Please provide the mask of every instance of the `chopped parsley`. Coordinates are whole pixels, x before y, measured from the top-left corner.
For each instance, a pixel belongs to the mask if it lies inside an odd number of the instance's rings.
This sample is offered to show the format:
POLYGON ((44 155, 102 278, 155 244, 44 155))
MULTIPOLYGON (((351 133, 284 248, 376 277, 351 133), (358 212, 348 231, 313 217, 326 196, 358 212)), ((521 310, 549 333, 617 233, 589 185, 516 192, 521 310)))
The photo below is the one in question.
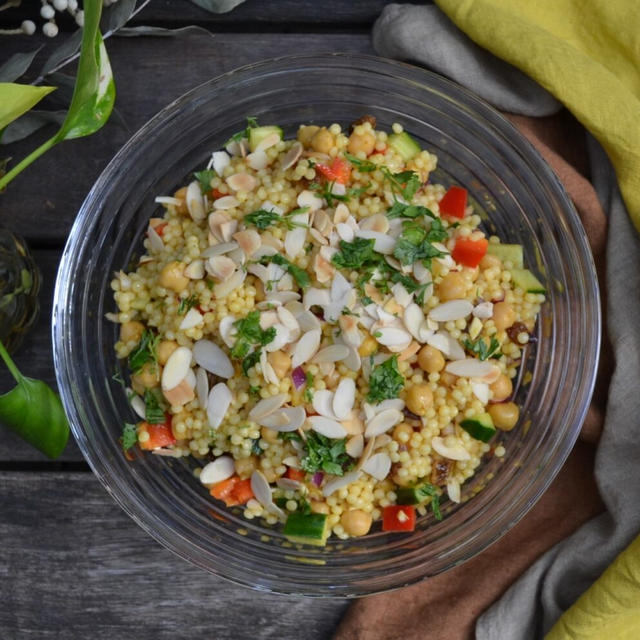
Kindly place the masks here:
POLYGON ((289 230, 296 228, 308 228, 307 224, 293 220, 292 216, 302 214, 308 212, 308 207, 302 207, 291 211, 281 216, 278 212, 261 209, 245 215, 244 220, 245 224, 250 224, 261 230, 265 230, 269 227, 278 224, 283 224, 289 230))
POLYGON ((346 152, 345 156, 348 161, 358 169, 359 172, 363 173, 367 173, 372 172, 379 168, 376 164, 368 160, 362 160, 346 152))
POLYGON ((216 172, 212 169, 208 169, 200 171, 194 173, 195 178, 199 181, 201 190, 203 194, 211 190, 211 180, 216 176, 216 172))
POLYGON ((414 491, 421 500, 426 500, 429 496, 431 499, 430 504, 434 517, 438 520, 444 519, 440 510, 439 493, 438 488, 430 483, 426 483, 414 491))
POLYGON ((318 471, 322 471, 332 475, 341 476, 353 466, 354 462, 348 455, 345 448, 346 438, 333 440, 326 437, 314 431, 309 431, 306 435, 305 446, 307 455, 301 460, 301 468, 306 471, 312 473, 318 471))
POLYGON ((335 201, 344 202, 348 202, 350 196, 346 195, 340 195, 333 193, 333 188, 335 181, 323 184, 313 182, 309 184, 309 189, 316 191, 318 196, 324 199, 329 207, 334 207, 335 201))
POLYGON ((197 295, 194 294, 186 298, 181 299, 179 306, 177 311, 178 315, 184 315, 192 308, 199 304, 199 299, 197 295))
POLYGON ((435 214, 429 209, 420 205, 406 204, 396 200, 392 206, 388 209, 386 214, 389 219, 400 218, 406 218, 415 219, 419 217, 428 217, 432 219, 436 219, 435 214))
POLYGON ((356 188, 357 187, 350 188, 347 192, 347 198, 357 198, 364 194, 370 188, 371 184, 370 182, 362 187, 356 188))
POLYGON ((261 353, 261 349, 258 348, 248 355, 243 358, 241 365, 244 375, 247 376, 250 369, 256 365, 260 360, 261 353))
POLYGON ((381 254, 374 251, 375 239, 355 238, 351 243, 341 239, 339 245, 340 249, 332 258, 332 263, 337 267, 351 270, 371 266, 377 266, 384 260, 381 254))
POLYGON ((389 183, 394 194, 400 194, 406 201, 410 202, 421 185, 420 178, 418 174, 410 170, 405 171, 398 173, 393 173, 386 167, 380 167, 385 178, 389 183))
POLYGON ((260 311, 254 310, 244 318, 233 323, 236 330, 236 341, 231 350, 231 356, 236 359, 241 359, 243 372, 247 375, 249 369, 259 362, 261 351, 261 346, 268 344, 275 338, 276 332, 275 328, 271 327, 265 330, 260 327, 260 311))
POLYGON ((121 439, 122 447, 124 451, 127 451, 135 445, 138 441, 137 428, 135 424, 125 423, 123 429, 121 439))
POLYGON ((249 138, 249 130, 252 128, 257 128, 258 126, 257 118, 249 115, 246 119, 247 125, 244 129, 231 136, 231 137, 225 144, 225 146, 229 144, 234 141, 239 142, 244 138, 249 138))
POLYGON ((297 284, 302 289, 307 288, 310 284, 310 278, 307 272, 303 269, 295 265, 286 258, 280 254, 276 254, 269 256, 264 256, 259 262, 264 265, 271 263, 276 264, 284 269, 293 277, 297 284))
POLYGON ((145 420, 150 424, 158 424, 165 423, 166 420, 165 411, 161 401, 156 393, 150 389, 146 389, 144 394, 145 410, 145 420))
POLYGON ((424 265, 429 269, 431 258, 446 255, 445 253, 433 246, 432 242, 437 242, 443 240, 447 237, 447 233, 439 219, 434 219, 431 224, 429 231, 419 224, 408 221, 403 223, 403 230, 396 243, 394 250, 394 256, 404 265, 409 265, 413 264, 419 260, 422 260, 424 265))
POLYGON ((307 371, 306 374, 305 386, 305 390, 303 396, 305 402, 310 403, 313 401, 314 394, 313 390, 314 376, 311 372, 307 371))
POLYGON ((258 456, 262 454, 262 450, 260 446, 259 445, 260 438, 257 438, 252 441, 251 453, 258 456))
POLYGON ((258 396, 259 398, 260 390, 261 390, 259 386, 250 386, 249 389, 249 393, 252 395, 258 396))
POLYGON ((130 354, 128 360, 129 367, 132 373, 137 373, 142 370, 145 365, 151 363, 157 369, 157 355, 156 351, 159 337, 149 330, 145 329, 137 346, 130 354))
POLYGON ((467 338, 463 343, 464 347, 469 351, 477 356, 482 361, 492 358, 497 359, 503 355, 500 351, 500 345, 496 338, 492 337, 488 346, 484 338, 480 337, 474 343, 467 338))
POLYGON ((374 367, 371 372, 369 380, 369 392, 367 396, 367 401, 376 403, 386 399, 397 398, 404 386, 405 380, 398 370, 398 356, 394 355, 383 363, 374 367))

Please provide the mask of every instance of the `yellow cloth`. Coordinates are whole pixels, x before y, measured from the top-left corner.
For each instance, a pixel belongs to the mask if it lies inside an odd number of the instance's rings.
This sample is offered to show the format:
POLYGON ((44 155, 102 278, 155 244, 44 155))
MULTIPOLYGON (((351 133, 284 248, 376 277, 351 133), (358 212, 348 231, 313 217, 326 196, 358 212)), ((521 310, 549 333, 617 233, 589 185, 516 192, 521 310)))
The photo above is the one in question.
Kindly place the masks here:
POLYGON ((615 560, 602 575, 562 616, 547 635, 544 640, 638 640, 640 636, 640 535, 615 560))
POLYGON ((461 30, 482 47, 522 70, 561 101, 604 147, 614 167, 625 203, 636 228, 640 231, 640 0, 435 0, 437 4, 461 30))

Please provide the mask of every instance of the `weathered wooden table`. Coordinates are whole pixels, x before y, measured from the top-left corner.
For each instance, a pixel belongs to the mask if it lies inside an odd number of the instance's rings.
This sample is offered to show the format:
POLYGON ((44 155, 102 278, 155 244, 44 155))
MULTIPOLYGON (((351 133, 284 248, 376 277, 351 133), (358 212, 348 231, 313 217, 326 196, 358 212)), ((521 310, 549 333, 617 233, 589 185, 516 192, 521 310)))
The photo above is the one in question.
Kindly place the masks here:
MULTIPOLYGON (((249 591, 196 569, 167 551, 134 524, 112 500, 90 471, 74 441, 70 441, 59 461, 49 461, 5 430, 0 432, 0 637, 6 640, 22 638, 107 639, 132 638, 299 639, 329 638, 346 608, 347 602, 297 599, 249 591)), ((167 37, 110 38, 107 45, 117 83, 117 107, 127 126, 112 120, 94 137, 61 144, 20 176, 0 198, 1 222, 27 239, 43 275, 40 319, 15 358, 24 372, 55 385, 50 328, 53 289, 60 255, 79 206, 102 169, 130 136, 163 106, 198 84, 241 65, 276 56, 300 53, 336 51, 371 53, 370 27, 386 2, 382 0, 326 0, 321 3, 299 0, 249 0, 230 14, 213 16, 185 0, 154 0, 132 23, 174 28, 196 23, 211 32, 167 37)), ((0 43, 0 61, 13 52, 35 46, 43 37, 33 36, 30 41, 4 38, 0 43)), ((0 151, 20 159, 51 131, 46 131, 0 151)), ((4 369, 0 374, 0 391, 8 390, 14 384, 4 369)))

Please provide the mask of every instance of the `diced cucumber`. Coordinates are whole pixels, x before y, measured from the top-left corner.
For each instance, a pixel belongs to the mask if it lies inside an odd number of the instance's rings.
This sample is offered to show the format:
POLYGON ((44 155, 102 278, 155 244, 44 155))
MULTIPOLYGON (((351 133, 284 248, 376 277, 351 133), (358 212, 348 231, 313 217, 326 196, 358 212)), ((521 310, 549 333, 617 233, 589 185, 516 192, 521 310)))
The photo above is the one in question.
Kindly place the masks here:
POLYGON ((500 259, 503 263, 510 262, 514 268, 522 269, 524 265, 523 258, 523 246, 516 244, 494 244, 490 243, 487 250, 488 254, 492 255, 500 259))
POLYGON ((259 143, 271 134, 276 133, 282 140, 283 136, 283 130, 277 126, 260 126, 248 129, 249 137, 249 144, 251 152, 255 151, 259 143))
POLYGON ((475 416, 461 421, 460 426, 474 438, 486 443, 491 439, 496 432, 491 416, 487 413, 482 413, 475 416))
POLYGON ((429 484, 412 487, 400 487, 396 489, 396 494, 397 496, 396 503, 400 505, 417 505, 422 503, 433 496, 437 493, 434 486, 429 484))
POLYGON ((397 152, 405 161, 409 161, 419 153, 420 153, 421 149, 417 142, 406 132, 404 132, 397 134, 395 133, 388 136, 388 145, 397 152))
POLYGON ((293 542, 324 546, 329 532, 327 525, 327 514, 315 513, 303 514, 299 512, 293 512, 288 515, 283 531, 284 535, 293 542))
POLYGON ((526 269, 519 269, 515 268, 511 270, 513 284, 528 293, 536 293, 545 294, 546 290, 544 286, 530 270, 526 269))

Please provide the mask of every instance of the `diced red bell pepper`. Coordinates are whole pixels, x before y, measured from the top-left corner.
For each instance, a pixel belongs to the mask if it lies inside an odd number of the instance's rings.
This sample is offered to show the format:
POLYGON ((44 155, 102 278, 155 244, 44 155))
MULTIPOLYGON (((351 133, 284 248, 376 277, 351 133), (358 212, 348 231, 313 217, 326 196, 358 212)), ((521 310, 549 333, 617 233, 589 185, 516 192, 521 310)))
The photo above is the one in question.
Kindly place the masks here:
POLYGON ((289 467, 285 474, 286 477, 294 481, 303 482, 305 477, 305 472, 300 470, 289 467))
POLYGON ((391 505, 383 508, 383 517, 382 530, 386 532, 391 532, 414 531, 416 520, 416 514, 414 505, 391 505))
POLYGON ((235 475, 215 484, 210 489, 210 494, 215 498, 227 502, 227 499, 230 499, 234 488, 236 484, 239 480, 238 476, 235 475))
POLYGON ((452 186, 447 191, 439 203, 439 207, 441 215, 460 219, 464 217, 467 204, 467 190, 458 186, 452 186))
POLYGON ((251 483, 250 479, 242 480, 236 475, 231 477, 212 486, 209 493, 215 498, 224 502, 227 507, 245 504, 250 499, 254 497, 251 487, 251 483))
POLYGON ((162 237, 165 229, 168 225, 169 224, 165 222, 154 227, 153 228, 156 233, 161 237, 162 237))
POLYGON ((318 171, 331 182, 337 182, 341 184, 347 184, 350 178, 352 168, 350 163, 343 158, 337 157, 332 161, 331 165, 319 164, 315 164, 315 169, 318 171))
POLYGON ((478 266, 480 262, 487 252, 488 242, 487 238, 481 238, 476 240, 466 237, 458 237, 452 252, 453 259, 458 263, 468 267, 474 268, 478 266))
POLYGON ((171 429, 171 415, 165 414, 166 419, 164 423, 153 424, 146 422, 141 422, 138 427, 138 432, 145 430, 149 434, 149 438, 143 442, 139 442, 140 448, 146 450, 151 450, 168 446, 175 444, 176 440, 171 429))
POLYGON ((228 195, 215 188, 211 190, 211 194, 214 200, 217 199, 221 198, 227 195, 228 195))

